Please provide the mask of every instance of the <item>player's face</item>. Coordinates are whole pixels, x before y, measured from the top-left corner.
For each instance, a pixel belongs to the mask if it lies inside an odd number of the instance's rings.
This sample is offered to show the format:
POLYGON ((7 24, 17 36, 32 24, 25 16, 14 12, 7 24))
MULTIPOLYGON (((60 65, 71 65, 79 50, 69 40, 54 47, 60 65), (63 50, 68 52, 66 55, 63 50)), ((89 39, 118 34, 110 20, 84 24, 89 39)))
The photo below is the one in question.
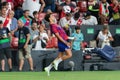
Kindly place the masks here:
POLYGON ((50 16, 50 20, 53 22, 57 21, 56 20, 55 16, 52 14, 50 16))

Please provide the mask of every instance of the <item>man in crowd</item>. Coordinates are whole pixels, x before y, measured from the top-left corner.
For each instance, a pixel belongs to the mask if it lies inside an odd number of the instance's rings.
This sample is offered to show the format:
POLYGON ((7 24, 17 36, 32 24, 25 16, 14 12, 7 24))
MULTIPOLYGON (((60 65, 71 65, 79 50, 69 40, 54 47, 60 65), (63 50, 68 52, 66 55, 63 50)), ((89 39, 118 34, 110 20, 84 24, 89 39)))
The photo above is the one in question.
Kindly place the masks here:
POLYGON ((31 48, 32 48, 30 40, 30 33, 28 28, 26 27, 24 27, 24 25, 22 21, 20 20, 18 20, 18 26, 19 38, 18 45, 19 51, 18 49, 19 55, 19 62, 20 60, 19 65, 19 71, 23 71, 22 70, 24 63, 24 59, 27 58, 30 66, 30 71, 33 71, 33 60, 31 56, 31 48))
POLYGON ((4 73, 5 69, 5 58, 4 57, 5 55, 8 61, 9 67, 9 71, 12 71, 12 62, 11 57, 10 44, 10 30, 9 32, 8 28, 4 28, 3 25, 3 23, 0 19, 0 58, 1 64, 1 68, 4 73))

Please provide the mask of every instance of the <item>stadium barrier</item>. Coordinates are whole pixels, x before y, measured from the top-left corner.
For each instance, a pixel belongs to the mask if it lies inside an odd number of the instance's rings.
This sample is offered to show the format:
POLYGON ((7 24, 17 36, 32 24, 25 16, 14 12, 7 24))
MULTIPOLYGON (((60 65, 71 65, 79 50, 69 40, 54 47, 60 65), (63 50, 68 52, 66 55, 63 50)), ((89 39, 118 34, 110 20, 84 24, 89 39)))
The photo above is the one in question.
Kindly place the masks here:
MULTIPOLYGON (((91 70, 91 66, 96 64, 98 65, 102 65, 102 70, 108 69, 109 70, 120 70, 120 47, 116 47, 114 48, 117 54, 115 59, 111 62, 106 61, 105 59, 97 60, 98 59, 94 60, 96 59, 92 60, 93 59, 88 60, 84 60, 83 57, 83 52, 81 51, 72 51, 73 56, 69 59, 64 61, 61 63, 60 64, 58 69, 59 71, 63 71, 70 70, 70 67, 69 62, 72 61, 73 61, 75 66, 74 67, 74 71, 91 70)), ((32 54, 34 65, 34 70, 37 71, 43 71, 44 67, 48 66, 56 57, 58 54, 58 50, 54 50, 56 49, 52 50, 33 50, 31 54, 32 54)), ((18 54, 17 51, 13 50, 12 53, 13 69, 13 71, 18 71, 19 62, 18 58, 18 54)), ((25 63, 23 69, 23 71, 29 71, 29 65, 26 59, 25 58, 25 63)), ((7 63, 6 65, 6 71, 8 71, 9 70, 8 65, 7 63)), ((54 70, 53 68, 52 70, 54 70)))

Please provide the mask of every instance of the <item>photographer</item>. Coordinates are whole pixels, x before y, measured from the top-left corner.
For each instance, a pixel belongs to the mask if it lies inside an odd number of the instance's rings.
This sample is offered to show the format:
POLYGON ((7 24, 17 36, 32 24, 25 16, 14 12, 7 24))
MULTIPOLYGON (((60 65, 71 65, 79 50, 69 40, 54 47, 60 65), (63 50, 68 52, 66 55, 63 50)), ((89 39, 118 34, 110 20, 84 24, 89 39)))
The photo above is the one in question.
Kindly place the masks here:
POLYGON ((23 71, 22 70, 24 63, 24 59, 27 58, 30 66, 30 71, 33 71, 33 60, 31 56, 31 48, 32 48, 30 40, 30 33, 28 28, 26 27, 24 27, 24 25, 22 21, 20 20, 18 20, 18 26, 19 38, 18 45, 19 51, 18 49, 19 55, 19 62, 20 60, 19 65, 19 71, 23 71))
POLYGON ((9 32, 8 28, 4 28, 3 25, 3 23, 0 19, 0 54, 1 68, 3 69, 1 69, 3 73, 5 70, 5 58, 4 57, 5 55, 8 61, 9 67, 9 71, 12 71, 12 62, 11 57, 10 44, 10 30, 9 32))

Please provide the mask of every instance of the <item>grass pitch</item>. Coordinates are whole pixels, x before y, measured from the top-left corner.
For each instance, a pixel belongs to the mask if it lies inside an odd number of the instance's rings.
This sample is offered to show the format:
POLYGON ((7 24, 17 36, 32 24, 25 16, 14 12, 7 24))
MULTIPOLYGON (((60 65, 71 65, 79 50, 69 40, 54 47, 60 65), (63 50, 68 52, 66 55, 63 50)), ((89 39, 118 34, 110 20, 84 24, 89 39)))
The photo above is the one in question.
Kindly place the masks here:
POLYGON ((120 71, 76 71, 78 72, 74 71, 76 72, 52 72, 51 71, 50 76, 47 76, 46 72, 0 72, 0 80, 120 80, 120 71))

